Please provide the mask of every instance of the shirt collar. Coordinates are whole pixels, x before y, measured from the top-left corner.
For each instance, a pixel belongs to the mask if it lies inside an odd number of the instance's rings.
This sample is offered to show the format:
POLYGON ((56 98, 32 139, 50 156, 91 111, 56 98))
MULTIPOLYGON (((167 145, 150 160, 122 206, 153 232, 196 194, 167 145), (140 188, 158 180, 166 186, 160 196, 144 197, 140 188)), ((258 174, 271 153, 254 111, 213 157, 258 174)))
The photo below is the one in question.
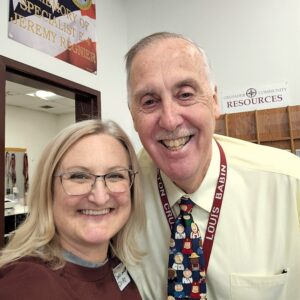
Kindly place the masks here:
POLYGON ((218 147, 214 139, 212 145, 212 158, 209 167, 205 176, 199 188, 193 193, 187 194, 183 191, 170 180, 165 173, 161 171, 161 175, 164 183, 170 206, 173 207, 181 197, 185 195, 191 198, 195 204, 202 208, 208 212, 210 212, 216 187, 217 180, 219 175, 220 167, 220 156, 218 147))
POLYGON ((90 262, 79 257, 68 251, 64 250, 63 251, 63 255, 66 261, 71 262, 71 263, 85 267, 92 268, 97 268, 102 266, 106 264, 108 260, 108 258, 103 262, 96 263, 92 262, 90 262))

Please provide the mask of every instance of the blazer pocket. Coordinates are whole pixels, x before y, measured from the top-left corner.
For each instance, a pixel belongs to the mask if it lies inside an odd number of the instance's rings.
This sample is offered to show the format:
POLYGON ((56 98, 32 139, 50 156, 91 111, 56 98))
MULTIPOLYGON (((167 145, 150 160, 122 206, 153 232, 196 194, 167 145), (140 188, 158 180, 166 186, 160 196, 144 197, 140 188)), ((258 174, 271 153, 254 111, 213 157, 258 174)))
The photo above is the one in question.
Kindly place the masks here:
POLYGON ((284 291, 288 276, 287 272, 281 274, 268 276, 255 275, 243 274, 232 273, 230 277, 231 293, 231 300, 279 300, 283 299, 284 291))

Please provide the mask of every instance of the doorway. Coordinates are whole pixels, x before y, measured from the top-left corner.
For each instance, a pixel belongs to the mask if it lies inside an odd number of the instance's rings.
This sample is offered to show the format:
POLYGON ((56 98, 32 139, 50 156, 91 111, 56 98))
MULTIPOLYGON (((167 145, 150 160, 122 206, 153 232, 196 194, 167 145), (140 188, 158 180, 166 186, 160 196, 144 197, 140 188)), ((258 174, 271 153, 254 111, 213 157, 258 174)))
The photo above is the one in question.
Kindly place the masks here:
POLYGON ((83 120, 97 118, 101 118, 101 111, 100 92, 86 87, 79 84, 29 66, 2 56, 0 58, 0 149, 3 149, 0 158, 0 248, 4 245, 5 225, 5 199, 13 198, 17 196, 22 199, 24 195, 23 180, 20 184, 20 188, 17 187, 13 190, 10 186, 6 157, 16 157, 17 153, 21 151, 23 157, 25 153, 27 162, 31 171, 34 172, 34 162, 39 157, 39 152, 50 138, 61 129, 71 123, 83 120), (36 142, 36 147, 32 147, 31 138, 33 135, 36 142), (8 192, 12 194, 6 198, 8 192))

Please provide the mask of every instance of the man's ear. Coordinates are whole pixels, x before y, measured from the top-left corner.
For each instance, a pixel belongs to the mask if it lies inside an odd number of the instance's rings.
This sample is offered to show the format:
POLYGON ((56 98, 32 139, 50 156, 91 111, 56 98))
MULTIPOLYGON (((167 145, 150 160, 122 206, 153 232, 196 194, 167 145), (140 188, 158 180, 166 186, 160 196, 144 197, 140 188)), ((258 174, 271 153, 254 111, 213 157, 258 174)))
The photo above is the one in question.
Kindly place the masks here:
POLYGON ((215 84, 214 88, 213 101, 212 105, 213 103, 213 112, 215 119, 218 119, 220 117, 221 111, 219 101, 217 87, 215 84))

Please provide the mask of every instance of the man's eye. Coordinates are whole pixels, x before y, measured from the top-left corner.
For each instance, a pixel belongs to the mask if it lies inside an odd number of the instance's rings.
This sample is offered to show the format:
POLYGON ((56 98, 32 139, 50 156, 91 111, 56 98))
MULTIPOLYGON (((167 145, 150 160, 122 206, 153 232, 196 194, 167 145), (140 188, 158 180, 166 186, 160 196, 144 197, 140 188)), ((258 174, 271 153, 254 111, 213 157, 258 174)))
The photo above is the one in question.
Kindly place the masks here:
POLYGON ((155 105, 157 102, 158 101, 152 98, 148 98, 150 99, 143 100, 141 103, 142 107, 147 107, 155 105))
POLYGON ((147 106, 152 105, 157 102, 153 99, 148 99, 142 103, 143 106, 147 106))
POLYGON ((140 103, 140 108, 142 111, 149 112, 153 111, 157 106, 159 102, 160 101, 156 99, 152 97, 153 98, 148 98, 142 99, 142 101, 140 103))
POLYGON ((193 96, 193 94, 191 93, 185 92, 187 93, 183 93, 180 95, 181 99, 187 99, 193 96))
POLYGON ((179 93, 177 97, 178 100, 180 105, 187 106, 189 106, 195 104, 197 102, 197 98, 195 93, 191 91, 183 91, 179 93))

